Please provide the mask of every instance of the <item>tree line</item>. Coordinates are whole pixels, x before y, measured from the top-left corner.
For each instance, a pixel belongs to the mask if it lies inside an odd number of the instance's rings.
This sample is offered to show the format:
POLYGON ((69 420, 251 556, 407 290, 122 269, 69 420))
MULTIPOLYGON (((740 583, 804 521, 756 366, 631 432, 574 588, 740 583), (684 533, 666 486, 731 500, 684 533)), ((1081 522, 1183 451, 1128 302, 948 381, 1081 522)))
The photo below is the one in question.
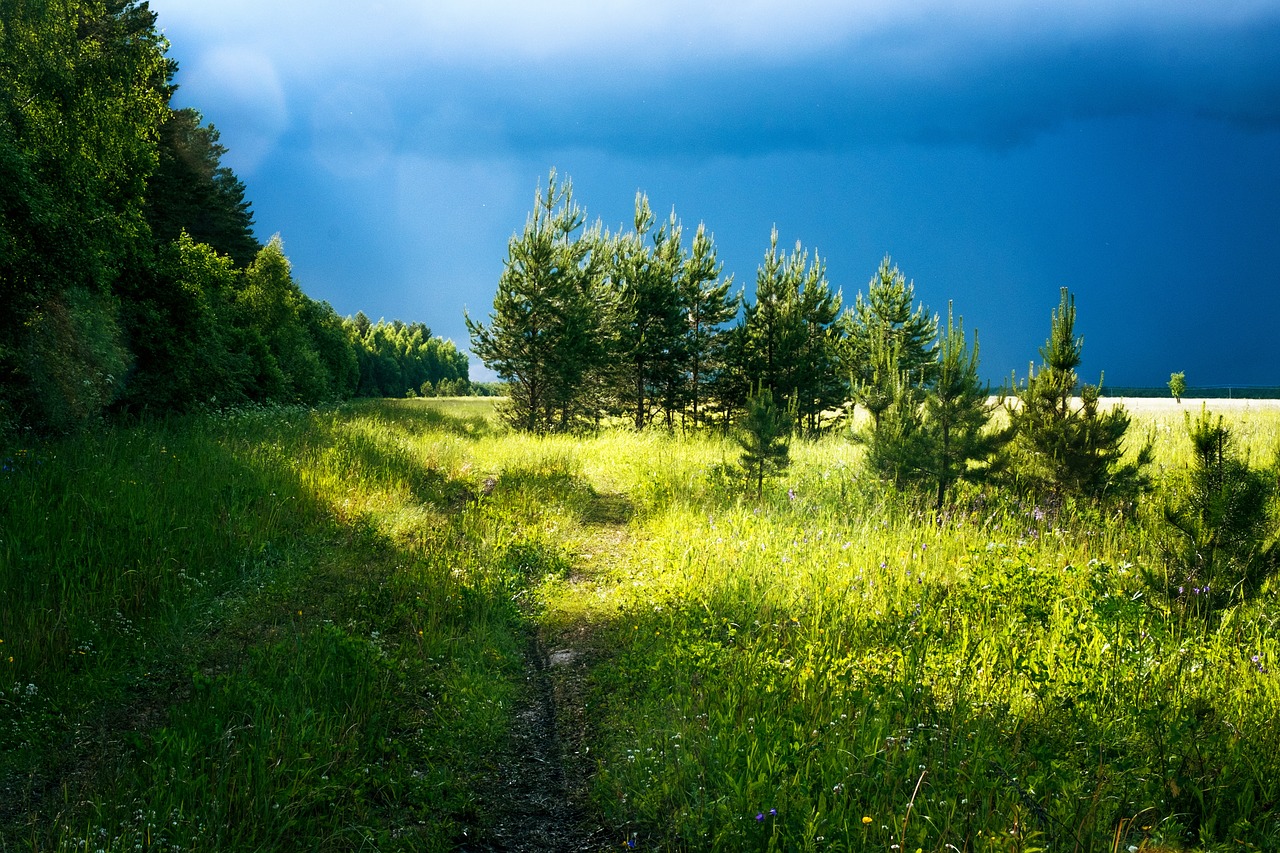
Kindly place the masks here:
POLYGON ((263 245, 254 235, 253 213, 243 183, 220 160, 226 152, 217 130, 194 109, 172 107, 177 66, 147 4, 127 0, 0 0, 0 327, 0 430, 66 431, 108 412, 159 412, 254 403, 310 403, 359 395, 397 396, 442 388, 452 393, 469 392, 466 356, 421 324, 370 323, 367 317, 339 318, 329 304, 308 298, 298 286, 278 236, 263 245))
POLYGON ((1074 334, 1075 301, 1064 287, 1038 369, 1002 388, 998 400, 978 375, 978 341, 948 309, 945 326, 916 299, 913 285, 887 255, 850 307, 829 284, 824 261, 797 244, 789 252, 781 248, 775 229, 756 273, 754 299, 734 291, 707 230, 700 224, 688 242, 675 212, 659 223, 643 193, 637 194, 633 224, 614 234, 593 223, 573 198, 572 185, 552 172, 521 232, 512 236, 489 320, 466 319, 474 352, 509 385, 502 416, 518 429, 539 432, 571 430, 623 417, 638 430, 656 424, 746 430, 745 457, 759 491, 767 466, 782 464, 784 433, 814 433, 840 425, 866 446, 867 466, 897 488, 923 490, 941 511, 953 486, 963 480, 1001 479, 1050 502, 1067 496, 1130 497, 1143 485, 1149 446, 1125 462, 1122 445, 1130 420, 1123 408, 1099 409, 1100 387, 1080 383, 1077 373, 1083 341, 1074 334))

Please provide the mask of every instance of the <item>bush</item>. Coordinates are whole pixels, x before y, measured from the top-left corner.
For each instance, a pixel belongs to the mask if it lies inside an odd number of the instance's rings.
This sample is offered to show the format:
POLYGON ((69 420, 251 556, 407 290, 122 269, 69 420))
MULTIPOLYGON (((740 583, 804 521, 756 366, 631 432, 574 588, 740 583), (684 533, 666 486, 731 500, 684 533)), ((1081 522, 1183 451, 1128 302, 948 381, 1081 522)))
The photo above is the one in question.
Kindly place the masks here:
POLYGON ((1194 449, 1190 466, 1175 483, 1163 511, 1164 529, 1160 547, 1164 565, 1163 576, 1147 571, 1148 585, 1171 607, 1207 619, 1229 605, 1243 602, 1258 592, 1266 581, 1280 572, 1280 548, 1274 502, 1277 482, 1266 472, 1254 469, 1237 453, 1231 432, 1219 415, 1215 420, 1204 408, 1194 421, 1186 415, 1187 431, 1194 449))

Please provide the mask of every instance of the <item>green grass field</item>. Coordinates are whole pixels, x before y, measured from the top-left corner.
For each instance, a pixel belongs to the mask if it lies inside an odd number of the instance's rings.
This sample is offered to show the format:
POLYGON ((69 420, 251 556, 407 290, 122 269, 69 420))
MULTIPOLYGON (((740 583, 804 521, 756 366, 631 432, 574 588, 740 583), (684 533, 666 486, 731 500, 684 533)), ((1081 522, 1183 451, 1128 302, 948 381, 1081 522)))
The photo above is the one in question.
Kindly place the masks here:
MULTIPOLYGON (((1155 565, 1159 491, 1135 518, 1070 506, 1055 514, 990 490, 964 490, 941 524, 866 479, 856 446, 837 436, 792 444, 793 464, 757 504, 734 473, 737 446, 722 438, 622 431, 583 437, 526 437, 497 428, 489 399, 380 401, 318 411, 281 409, 175 419, 0 452, 0 850, 490 850, 516 716, 528 701, 530 638, 551 655, 569 786, 601 849, 693 850, 1076 851, 1280 849, 1280 611, 1273 589, 1211 623, 1162 609, 1147 592, 1139 569, 1155 565)), ((1136 429, 1156 436, 1156 479, 1187 464, 1181 413, 1136 407, 1136 429)), ((1280 409, 1254 404, 1224 411, 1257 464, 1274 458, 1280 409)))

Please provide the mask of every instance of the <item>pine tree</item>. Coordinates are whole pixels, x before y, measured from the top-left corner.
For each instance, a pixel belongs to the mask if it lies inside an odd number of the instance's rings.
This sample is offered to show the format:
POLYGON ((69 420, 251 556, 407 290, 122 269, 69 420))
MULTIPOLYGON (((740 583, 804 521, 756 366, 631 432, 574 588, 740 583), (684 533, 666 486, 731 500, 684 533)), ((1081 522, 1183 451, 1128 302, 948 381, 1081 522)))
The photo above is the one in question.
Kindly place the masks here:
POLYGON ((1164 566, 1163 574, 1144 568, 1144 577, 1155 593, 1172 607, 1208 619, 1227 606, 1244 602, 1256 594, 1268 579, 1280 574, 1280 528, 1275 511, 1276 480, 1274 474, 1252 468, 1238 450, 1230 429, 1203 409, 1195 421, 1186 413, 1186 428, 1193 447, 1192 462, 1176 481, 1163 512, 1164 530, 1160 545, 1164 566))
POLYGON ((1050 337, 1040 352, 1044 362, 1037 373, 1033 368, 1009 412, 1011 424, 1016 434, 1014 445, 1017 479, 1029 490, 1057 499, 1073 494, 1097 500, 1110 496, 1131 496, 1147 483, 1141 469, 1151 460, 1151 446, 1149 441, 1132 462, 1123 463, 1123 440, 1130 424, 1129 414, 1119 404, 1106 412, 1099 412, 1100 386, 1085 385, 1080 388, 1078 405, 1075 399, 1083 340, 1074 335, 1075 313, 1074 299, 1063 287, 1059 306, 1052 314, 1050 337))
POLYGON ((988 463, 1012 436, 1009 430, 990 430, 989 423, 997 404, 991 404, 989 388, 978 376, 978 340, 975 332, 973 346, 969 347, 961 320, 953 325, 952 312, 949 304, 946 330, 936 349, 937 358, 933 383, 925 398, 924 409, 925 430, 929 447, 926 465, 930 477, 936 485, 935 511, 941 513, 948 492, 957 481, 975 478, 984 474, 988 463))
POLYGON ((502 414, 514 427, 533 432, 568 429, 589 412, 605 356, 604 331, 608 302, 602 287, 601 236, 597 227, 580 234, 586 216, 573 200, 571 182, 559 183, 553 169, 545 189, 536 192, 534 208, 521 234, 512 236, 488 325, 465 318, 473 352, 508 385, 509 401, 502 414))
POLYGON ((815 257, 811 264, 807 253, 798 242, 790 255, 778 252, 778 232, 774 229, 763 263, 757 270, 756 301, 747 304, 741 326, 739 374, 754 377, 777 398, 786 398, 797 417, 797 426, 816 428, 820 412, 841 402, 840 388, 830 381, 836 364, 836 335, 832 327, 840 313, 841 295, 831 293, 822 260, 815 257))
POLYGON ((853 432, 854 440, 866 446, 865 464, 877 477, 900 490, 919 484, 926 475, 930 449, 921 406, 925 391, 918 382, 913 382, 908 374, 897 367, 896 352, 891 348, 884 357, 878 375, 878 415, 869 427, 853 432))
POLYGON ((937 318, 928 316, 923 303, 913 308, 915 300, 914 287, 887 254, 869 283, 866 298, 859 292, 852 309, 840 319, 845 338, 844 355, 854 392, 887 398, 898 377, 885 374, 882 363, 885 352, 895 351, 898 369, 906 373, 909 381, 916 384, 928 385, 932 380, 936 360, 932 351, 938 328, 937 318))
POLYGON ((684 323, 681 296, 681 276, 685 258, 681 243, 681 227, 674 214, 654 232, 655 219, 646 196, 637 192, 635 203, 634 232, 619 235, 613 242, 614 248, 608 275, 618 309, 613 357, 619 366, 618 396, 627 403, 636 429, 642 429, 648 421, 654 398, 664 396, 677 380, 683 361, 684 323))
POLYGON ((245 199, 246 188, 230 168, 222 165, 221 158, 227 153, 216 127, 202 124, 202 116, 194 109, 171 110, 160 131, 157 170, 147 184, 145 212, 154 238, 162 244, 176 240, 183 231, 195 241, 211 245, 220 253, 232 257, 238 267, 248 267, 262 247, 253 234, 253 216, 250 203, 245 199))
POLYGON ((742 423, 737 440, 742 450, 741 462, 749 483, 754 483, 757 501, 762 498, 764 478, 789 466, 789 436, 793 413, 788 413, 777 406, 771 391, 765 387, 761 387, 749 400, 746 415, 742 423))
POLYGON ((685 261, 680 284, 686 323, 686 336, 683 349, 688 380, 692 420, 696 426, 701 416, 700 408, 716 374, 723 366, 726 340, 722 326, 737 314, 741 296, 730 296, 733 276, 722 277, 723 264, 718 262, 713 240, 701 223, 695 234, 690 253, 685 261))
POLYGON ((995 454, 1012 436, 1008 430, 990 430, 989 423, 996 404, 989 403, 989 390, 978 378, 978 341, 970 348, 961 322, 955 322, 949 305, 946 332, 931 351, 936 361, 913 373, 899 368, 898 342, 884 336, 870 340, 875 379, 863 397, 874 416, 871 425, 853 436, 867 447, 866 463, 873 472, 897 488, 926 487, 932 494, 936 513, 943 511, 948 493, 957 481, 983 477, 995 454), (925 374, 934 377, 927 386, 922 378, 925 374))

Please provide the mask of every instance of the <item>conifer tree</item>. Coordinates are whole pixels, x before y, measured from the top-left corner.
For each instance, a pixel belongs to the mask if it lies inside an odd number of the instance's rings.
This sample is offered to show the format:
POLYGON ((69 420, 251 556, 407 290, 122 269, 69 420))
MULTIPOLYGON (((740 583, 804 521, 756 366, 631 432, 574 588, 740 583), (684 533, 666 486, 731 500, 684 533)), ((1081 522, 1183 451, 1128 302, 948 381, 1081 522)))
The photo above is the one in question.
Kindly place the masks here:
POLYGON ((1100 386, 1088 385, 1080 387, 1078 404, 1075 397, 1078 384, 1076 369, 1081 361, 1083 339, 1074 335, 1075 313, 1074 299, 1063 287, 1059 306, 1052 314, 1050 337, 1040 352, 1044 362, 1037 373, 1033 368, 1008 413, 1016 436, 1014 447, 1017 479, 1029 490, 1057 499, 1070 494, 1096 499, 1112 496, 1131 496, 1146 483, 1141 469, 1150 461, 1151 446, 1149 441, 1132 462, 1123 463, 1123 441, 1131 420, 1126 410, 1118 405, 1105 412, 1099 410, 1100 386))
MULTIPOLYGON (((930 449, 921 406, 924 390, 918 382, 913 382, 908 374, 898 368, 896 349, 890 345, 883 351, 877 376, 877 416, 869 427, 854 432, 853 439, 866 446, 865 464, 877 477, 900 490, 919 483, 927 473, 930 449)), ((878 351, 887 345, 876 343, 878 351)))
POLYGON ((937 334, 938 320, 927 314, 923 304, 915 306, 914 287, 887 254, 869 283, 866 296, 859 292, 852 309, 840 318, 845 339, 844 354, 854 391, 888 400, 898 378, 883 371, 883 356, 890 351, 895 351, 898 369, 906 373, 910 383, 925 385, 932 381, 936 361, 932 351, 937 334))
POLYGON ((154 238, 161 243, 173 241, 184 231, 196 242, 208 244, 220 253, 231 256, 237 267, 248 267, 262 247, 253 234, 253 215, 243 182, 220 161, 227 152, 215 127, 204 124, 200 112, 190 108, 171 110, 159 133, 158 160, 156 171, 147 184, 145 212, 154 238))
POLYGON ((924 419, 928 448, 926 463, 928 474, 936 486, 935 511, 941 513, 948 492, 958 480, 972 479, 985 473, 987 464, 1013 435, 1009 430, 991 430, 988 424, 997 405, 990 402, 989 388, 978 376, 978 339, 975 331, 972 348, 968 344, 961 320, 953 324, 951 308, 949 304, 946 330, 936 349, 937 358, 933 383, 925 398, 924 419))
POLYGON ((605 356, 603 332, 608 302, 601 285, 602 264, 599 228, 580 233, 586 216, 572 199, 571 182, 559 183, 553 169, 544 190, 539 189, 523 232, 509 239, 507 256, 488 325, 465 318, 470 335, 472 351, 508 385, 510 400, 502 414, 514 427, 533 432, 570 429, 577 419, 589 414, 592 393, 605 356))
POLYGON ((647 423, 654 398, 660 396, 676 382, 683 361, 684 321, 681 298, 681 277, 685 259, 681 242, 681 227, 674 214, 654 232, 655 219, 646 196, 637 192, 635 203, 634 231, 616 237, 608 278, 613 289, 618 310, 613 356, 619 367, 618 395, 628 406, 636 429, 642 429, 647 423))
POLYGON ((778 234, 775 228, 763 262, 758 269, 755 302, 747 304, 741 326, 740 374, 754 377, 777 398, 787 398, 797 418, 797 426, 817 427, 819 413, 841 402, 840 388, 830 381, 836 370, 836 333, 832 326, 839 315, 841 300, 840 293, 831 293, 823 261, 815 257, 812 263, 799 241, 791 254, 778 253, 778 234))
POLYGON ((1011 437, 1009 430, 990 430, 989 422, 996 405, 989 402, 989 388, 979 380, 977 340, 970 348, 961 322, 955 322, 949 305, 946 332, 931 351, 936 361, 913 374, 898 367, 898 343, 886 337, 873 338, 870 344, 876 379, 864 397, 874 416, 871 425, 853 436, 867 447, 866 463, 873 472, 899 489, 914 486, 930 490, 936 513, 943 511, 948 493, 957 481, 983 477, 995 454, 1011 437), (926 386, 921 376, 932 375, 933 381, 926 386))
POLYGON ((1278 485, 1273 474, 1252 468, 1237 448, 1231 431, 1220 416, 1215 420, 1204 408, 1194 422, 1188 412, 1184 418, 1193 453, 1188 469, 1175 479, 1177 486, 1163 509, 1164 535, 1159 543, 1164 565, 1163 574, 1144 567, 1144 577, 1160 599, 1172 607, 1208 619, 1227 606, 1243 602, 1255 595, 1267 580, 1280 573, 1280 525, 1276 517, 1274 499, 1278 485))
POLYGON ((722 277, 723 264, 718 261, 712 237, 708 235, 704 225, 699 224, 689 255, 685 260, 681 281, 682 300, 686 323, 686 336, 683 348, 688 379, 692 420, 696 426, 700 418, 700 408, 713 379, 724 363, 725 336, 721 327, 737 314, 741 297, 730 295, 734 277, 722 277))
POLYGON ((772 392, 762 385, 749 400, 747 409, 737 440, 742 450, 741 463, 750 484, 754 482, 757 500, 762 499, 764 478, 789 466, 789 436, 793 413, 789 413, 776 406, 772 392))

